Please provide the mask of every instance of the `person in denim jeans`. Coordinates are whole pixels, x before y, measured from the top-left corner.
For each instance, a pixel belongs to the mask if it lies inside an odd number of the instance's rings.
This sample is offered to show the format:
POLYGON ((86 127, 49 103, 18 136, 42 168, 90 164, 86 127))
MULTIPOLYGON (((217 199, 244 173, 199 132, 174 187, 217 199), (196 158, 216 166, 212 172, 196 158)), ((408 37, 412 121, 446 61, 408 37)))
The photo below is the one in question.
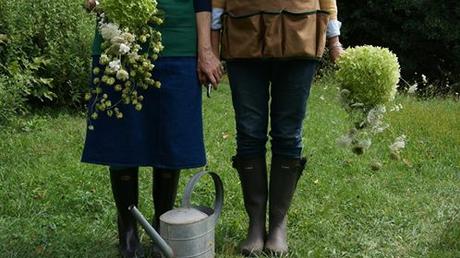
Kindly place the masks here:
POLYGON ((286 226, 288 210, 298 182, 306 163, 306 159, 302 157, 302 124, 305 117, 308 97, 317 64, 327 43, 333 61, 339 57, 343 50, 339 40, 341 22, 337 21, 337 9, 335 0, 293 0, 289 1, 261 0, 248 1, 232 0, 213 0, 213 43, 215 53, 219 52, 219 41, 221 45, 221 57, 226 60, 236 121, 237 139, 237 154, 233 158, 233 166, 238 172, 241 183, 245 208, 249 218, 248 234, 240 247, 242 255, 258 255, 263 250, 276 255, 282 255, 288 251, 286 226), (267 177, 266 154, 266 143, 270 135, 272 158, 269 184, 267 177), (269 225, 267 234, 266 227, 267 200, 269 204, 269 225))

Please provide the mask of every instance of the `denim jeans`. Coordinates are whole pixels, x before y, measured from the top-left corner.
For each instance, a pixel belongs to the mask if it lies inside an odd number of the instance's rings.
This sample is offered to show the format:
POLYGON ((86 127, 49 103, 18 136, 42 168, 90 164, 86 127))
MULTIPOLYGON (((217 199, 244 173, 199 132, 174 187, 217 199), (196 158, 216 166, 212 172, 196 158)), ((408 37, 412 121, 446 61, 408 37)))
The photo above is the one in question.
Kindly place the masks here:
POLYGON ((228 72, 232 93, 232 99, 235 112, 237 135, 237 156, 248 157, 265 156, 268 137, 267 131, 270 120, 270 130, 269 134, 271 138, 272 154, 293 158, 301 158, 302 146, 302 123, 305 117, 307 101, 317 62, 313 60, 303 60, 255 59, 253 60, 232 60, 227 62, 228 72))

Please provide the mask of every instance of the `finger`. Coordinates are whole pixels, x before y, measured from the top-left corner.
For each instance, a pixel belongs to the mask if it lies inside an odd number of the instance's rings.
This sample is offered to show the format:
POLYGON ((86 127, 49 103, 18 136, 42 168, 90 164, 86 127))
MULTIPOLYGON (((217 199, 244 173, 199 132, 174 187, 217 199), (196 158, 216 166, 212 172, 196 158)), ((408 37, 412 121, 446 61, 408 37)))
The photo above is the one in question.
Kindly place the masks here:
POLYGON ((218 83, 214 86, 217 86, 221 80, 222 78, 222 76, 218 70, 217 69, 213 75, 215 78, 217 82, 218 83))
POLYGON ((208 73, 208 77, 207 75, 209 81, 213 86, 214 87, 217 85, 218 81, 216 77, 211 73, 209 75, 208 73))
POLYGON ((220 81, 220 77, 221 78, 223 74, 221 69, 219 68, 221 67, 217 67, 214 72, 214 75, 218 77, 220 81))
POLYGON ((220 62, 216 64, 214 69, 213 70, 213 74, 219 78, 219 79, 223 76, 223 72, 222 65, 220 63, 220 62))
POLYGON ((200 82, 201 85, 205 85, 206 83, 206 77, 203 73, 199 71, 198 74, 198 78, 200 82))

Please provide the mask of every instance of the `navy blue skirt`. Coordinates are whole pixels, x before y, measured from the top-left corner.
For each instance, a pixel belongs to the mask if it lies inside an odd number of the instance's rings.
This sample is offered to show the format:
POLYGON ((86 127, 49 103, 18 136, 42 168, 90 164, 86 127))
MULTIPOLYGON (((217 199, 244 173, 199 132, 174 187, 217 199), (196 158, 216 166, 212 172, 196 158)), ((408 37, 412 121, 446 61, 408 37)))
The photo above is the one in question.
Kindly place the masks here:
MULTIPOLYGON (((155 61, 153 76, 154 80, 159 80, 162 84, 161 89, 151 88, 141 93, 144 97, 142 111, 136 111, 132 105, 120 104, 119 108, 124 115, 123 119, 110 118, 101 111, 98 120, 90 120, 95 129, 87 131, 85 144, 82 157, 82 162, 114 166, 148 166, 171 169, 181 169, 201 167, 206 164, 205 152, 203 140, 202 115, 202 102, 201 87, 197 78, 195 57, 163 57, 155 61)), ((93 67, 99 66, 99 56, 93 56, 93 67)))

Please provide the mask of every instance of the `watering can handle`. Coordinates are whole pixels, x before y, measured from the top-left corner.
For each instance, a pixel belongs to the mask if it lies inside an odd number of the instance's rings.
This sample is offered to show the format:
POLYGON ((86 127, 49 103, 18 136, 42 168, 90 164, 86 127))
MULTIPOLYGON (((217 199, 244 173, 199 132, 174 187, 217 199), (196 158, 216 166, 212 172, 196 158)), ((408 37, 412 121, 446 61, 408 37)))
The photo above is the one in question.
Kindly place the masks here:
POLYGON ((214 182, 216 194, 214 205, 214 212, 211 216, 213 217, 214 222, 216 222, 220 215, 222 210, 223 204, 223 185, 221 180, 219 176, 213 172, 209 172, 203 171, 194 175, 188 183, 185 190, 182 202, 182 207, 189 208, 193 207, 190 202, 192 193, 195 186, 202 177, 208 174, 212 177, 214 182))

